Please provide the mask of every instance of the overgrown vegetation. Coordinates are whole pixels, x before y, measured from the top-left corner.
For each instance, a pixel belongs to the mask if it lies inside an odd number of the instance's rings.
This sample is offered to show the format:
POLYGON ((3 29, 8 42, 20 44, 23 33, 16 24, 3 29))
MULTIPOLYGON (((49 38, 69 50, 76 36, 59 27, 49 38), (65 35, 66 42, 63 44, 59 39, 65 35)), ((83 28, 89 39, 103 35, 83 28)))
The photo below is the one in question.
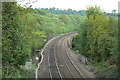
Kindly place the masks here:
MULTIPOLYGON (((96 7, 90 6, 92 7, 88 7, 88 9, 86 11, 86 17, 82 23, 81 21, 80 29, 79 33, 75 37, 73 41, 73 49, 75 50, 79 50, 79 52, 87 57, 93 61, 93 65, 99 70, 102 72, 102 70, 104 70, 110 67, 111 66, 116 65, 117 65, 118 46, 118 19, 115 17, 106 16, 100 9, 99 7, 95 6, 96 7), (105 65, 106 66, 101 66, 101 64, 105 65), (98 66, 95 65, 100 65, 98 66), (109 66, 107 66, 108 64, 109 66)), ((115 76, 113 77, 117 77, 119 76, 115 76)), ((110 74, 109 77, 111 77, 110 75, 112 74, 110 74)))
POLYGON ((26 61, 29 61, 31 57, 32 58, 34 54, 36 49, 41 49, 46 41, 50 38, 54 36, 59 34, 68 32, 72 31, 76 31, 79 28, 80 24, 80 20, 81 16, 77 15, 63 15, 65 14, 58 15, 52 14, 47 12, 47 11, 36 9, 28 8, 24 8, 18 5, 14 2, 5 2, 3 3, 2 4, 2 15, 3 19, 2 24, 2 38, 3 36, 2 43, 2 66, 3 78, 21 78, 26 77, 22 75, 25 74, 26 74, 23 68, 20 67, 23 66, 24 66, 26 61))
POLYGON ((33 13, 30 9, 26 9, 19 6, 14 3, 3 3, 2 5, 3 11, 2 16, 3 14, 2 31, 2 38, 3 36, 2 44, 3 42, 2 49, 2 53, 3 71, 3 78, 11 78, 18 77, 14 75, 17 74, 17 71, 20 70, 20 66, 23 65, 25 65, 25 62, 29 60, 32 56, 35 53, 31 52, 35 49, 39 48, 44 44, 46 37, 45 33, 37 28, 40 26, 37 26, 36 19, 32 14, 33 13))
POLYGON ((63 14, 57 15, 49 13, 48 12, 43 10, 44 11, 37 9, 33 11, 35 12, 34 16, 38 19, 37 20, 41 25, 40 29, 44 31, 48 37, 53 37, 51 36, 57 35, 61 33, 67 33, 65 32, 75 31, 79 28, 80 24, 80 20, 81 16, 77 15, 65 15, 63 14), (45 14, 43 15, 43 11, 45 14), (41 13, 42 15, 40 15, 41 13))

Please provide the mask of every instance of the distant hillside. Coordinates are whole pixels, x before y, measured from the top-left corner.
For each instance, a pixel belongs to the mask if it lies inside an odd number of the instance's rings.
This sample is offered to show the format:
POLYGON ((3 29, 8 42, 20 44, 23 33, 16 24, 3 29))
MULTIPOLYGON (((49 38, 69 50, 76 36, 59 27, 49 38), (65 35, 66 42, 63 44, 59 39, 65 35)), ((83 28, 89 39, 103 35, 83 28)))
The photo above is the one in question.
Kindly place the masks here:
MULTIPOLYGON (((49 13, 57 14, 61 14, 74 15, 78 15, 85 16, 85 10, 80 10, 78 11, 70 9, 65 10, 67 9, 62 10, 54 7, 52 8, 38 8, 41 10, 45 10, 51 12, 49 13)), ((108 16, 118 17, 118 14, 116 13, 108 13, 104 12, 105 15, 108 16)))
POLYGON ((57 8, 52 7, 54 8, 40 8, 38 9, 49 11, 50 13, 57 14, 65 14, 72 15, 70 14, 74 15, 72 14, 76 15, 79 15, 84 16, 85 14, 85 10, 80 10, 78 11, 70 9, 65 10, 67 9, 62 10, 57 8))
POLYGON ((109 16, 118 17, 119 17, 118 13, 105 13, 105 15, 109 16))

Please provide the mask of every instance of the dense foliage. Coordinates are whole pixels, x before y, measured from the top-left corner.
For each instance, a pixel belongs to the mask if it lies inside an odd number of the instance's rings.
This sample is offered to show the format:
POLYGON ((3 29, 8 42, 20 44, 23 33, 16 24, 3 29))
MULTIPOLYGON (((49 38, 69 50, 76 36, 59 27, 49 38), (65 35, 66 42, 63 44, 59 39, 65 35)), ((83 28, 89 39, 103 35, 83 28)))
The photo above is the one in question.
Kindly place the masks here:
MULTIPOLYGON (((86 17, 81 23, 79 33, 74 37, 73 42, 73 49, 82 54, 86 56, 93 63, 89 64, 97 68, 99 72, 97 75, 97 77, 117 78, 118 78, 120 73, 117 71, 119 66, 120 60, 120 56, 117 54, 119 53, 118 46, 118 28, 118 19, 117 17, 113 17, 108 15, 108 16, 101 11, 99 7, 95 6, 96 7, 90 6, 92 7, 88 7, 88 9, 86 11, 86 17)), ((111 14, 115 15, 117 14, 113 13, 111 14)))
POLYGON ((51 37, 57 35, 61 33, 67 33, 65 32, 75 31, 79 28, 80 24, 80 20, 81 16, 77 15, 64 15, 66 14, 57 15, 49 13, 43 10, 35 9, 34 12, 35 14, 34 15, 39 23, 40 25, 41 23, 41 25, 40 29, 44 31, 45 31, 46 35, 49 37, 51 37))
POLYGON ((3 4, 2 2, 2 14, 3 18, 2 25, 2 38, 3 36, 2 45, 2 56, 3 74, 3 78, 16 78, 21 77, 21 72, 26 72, 22 70, 20 66, 24 66, 26 61, 33 57, 34 54, 36 49, 41 49, 46 41, 50 38, 54 36, 59 34, 77 30, 79 28, 80 24, 80 18, 82 18, 78 15, 62 15, 64 14, 58 15, 52 14, 47 12, 47 11, 36 9, 29 8, 25 8, 21 7, 14 2, 9 3, 4 2, 3 4))
POLYGON ((88 8, 86 12, 86 19, 82 22, 81 23, 79 34, 75 37, 73 42, 73 46, 75 50, 79 50, 81 54, 83 54, 93 60, 94 63, 104 62, 106 61, 110 61, 110 64, 116 64, 117 60, 117 46, 118 41, 117 37, 118 32, 117 25, 118 25, 117 20, 118 22, 117 18, 113 17, 105 16, 103 12, 101 11, 99 7, 95 6, 97 7, 94 7, 92 6, 88 8))
POLYGON ((35 17, 31 15, 33 12, 29 10, 23 8, 17 5, 15 4, 17 3, 3 3, 2 5, 3 11, 2 16, 3 14, 2 31, 2 36, 3 38, 2 43, 3 43, 2 47, 2 51, 3 55, 2 54, 3 70, 3 77, 8 77, 8 78, 12 77, 16 77, 15 74, 20 67, 20 66, 25 64, 26 61, 30 58, 31 58, 34 53, 32 53, 32 50, 36 48, 40 48, 43 44, 45 42, 46 36, 44 32, 38 29, 36 28, 38 28, 35 17), (28 12, 30 13, 25 13, 28 12))

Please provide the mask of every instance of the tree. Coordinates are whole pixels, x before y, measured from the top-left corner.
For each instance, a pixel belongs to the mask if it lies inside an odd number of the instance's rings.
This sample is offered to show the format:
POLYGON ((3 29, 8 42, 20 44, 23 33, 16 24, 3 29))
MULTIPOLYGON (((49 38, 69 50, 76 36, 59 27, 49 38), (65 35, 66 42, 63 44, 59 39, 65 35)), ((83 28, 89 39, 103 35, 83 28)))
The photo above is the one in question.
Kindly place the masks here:
POLYGON ((95 19, 95 17, 102 14, 102 10, 101 12, 100 7, 94 6, 96 7, 90 6, 92 7, 88 7, 86 11, 86 15, 88 19, 91 17, 94 19, 95 19))
POLYGON ((112 13, 115 13, 117 11, 114 9, 113 8, 112 13))
POLYGON ((80 30, 78 36, 75 37, 74 41, 74 45, 76 49, 80 50, 80 53, 85 55, 92 59, 95 63, 98 63, 103 62, 103 63, 113 57, 110 56, 116 55, 117 51, 117 33, 116 35, 117 31, 117 20, 112 17, 108 17, 104 15, 100 9, 101 8, 94 6, 96 7, 91 6, 93 7, 88 7, 87 11, 86 12, 86 17, 88 18, 84 19, 84 21, 80 26, 80 30))

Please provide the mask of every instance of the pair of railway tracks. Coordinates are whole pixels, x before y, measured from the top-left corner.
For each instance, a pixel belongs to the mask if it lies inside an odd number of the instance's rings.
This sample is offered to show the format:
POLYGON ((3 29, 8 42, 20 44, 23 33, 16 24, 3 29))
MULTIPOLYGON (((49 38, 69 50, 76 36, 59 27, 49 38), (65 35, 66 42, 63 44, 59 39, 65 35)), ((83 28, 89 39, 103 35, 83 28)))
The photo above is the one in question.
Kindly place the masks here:
POLYGON ((79 71, 70 57, 68 53, 69 52, 67 48, 68 48, 67 45, 67 40, 68 36, 71 36, 69 35, 63 35, 57 38, 52 41, 50 46, 49 47, 48 61, 49 65, 48 63, 49 69, 49 74, 51 79, 57 78, 61 79, 68 78, 74 78, 72 79, 80 78, 84 79, 81 74, 80 71, 79 71), (58 57, 60 60, 60 57, 62 62, 61 63, 59 59, 58 61, 58 57), (64 72, 68 72, 68 74, 64 74, 66 73, 64 72), (71 76, 69 77, 67 77, 67 75, 71 76), (62 64, 59 64, 60 63, 62 64))

